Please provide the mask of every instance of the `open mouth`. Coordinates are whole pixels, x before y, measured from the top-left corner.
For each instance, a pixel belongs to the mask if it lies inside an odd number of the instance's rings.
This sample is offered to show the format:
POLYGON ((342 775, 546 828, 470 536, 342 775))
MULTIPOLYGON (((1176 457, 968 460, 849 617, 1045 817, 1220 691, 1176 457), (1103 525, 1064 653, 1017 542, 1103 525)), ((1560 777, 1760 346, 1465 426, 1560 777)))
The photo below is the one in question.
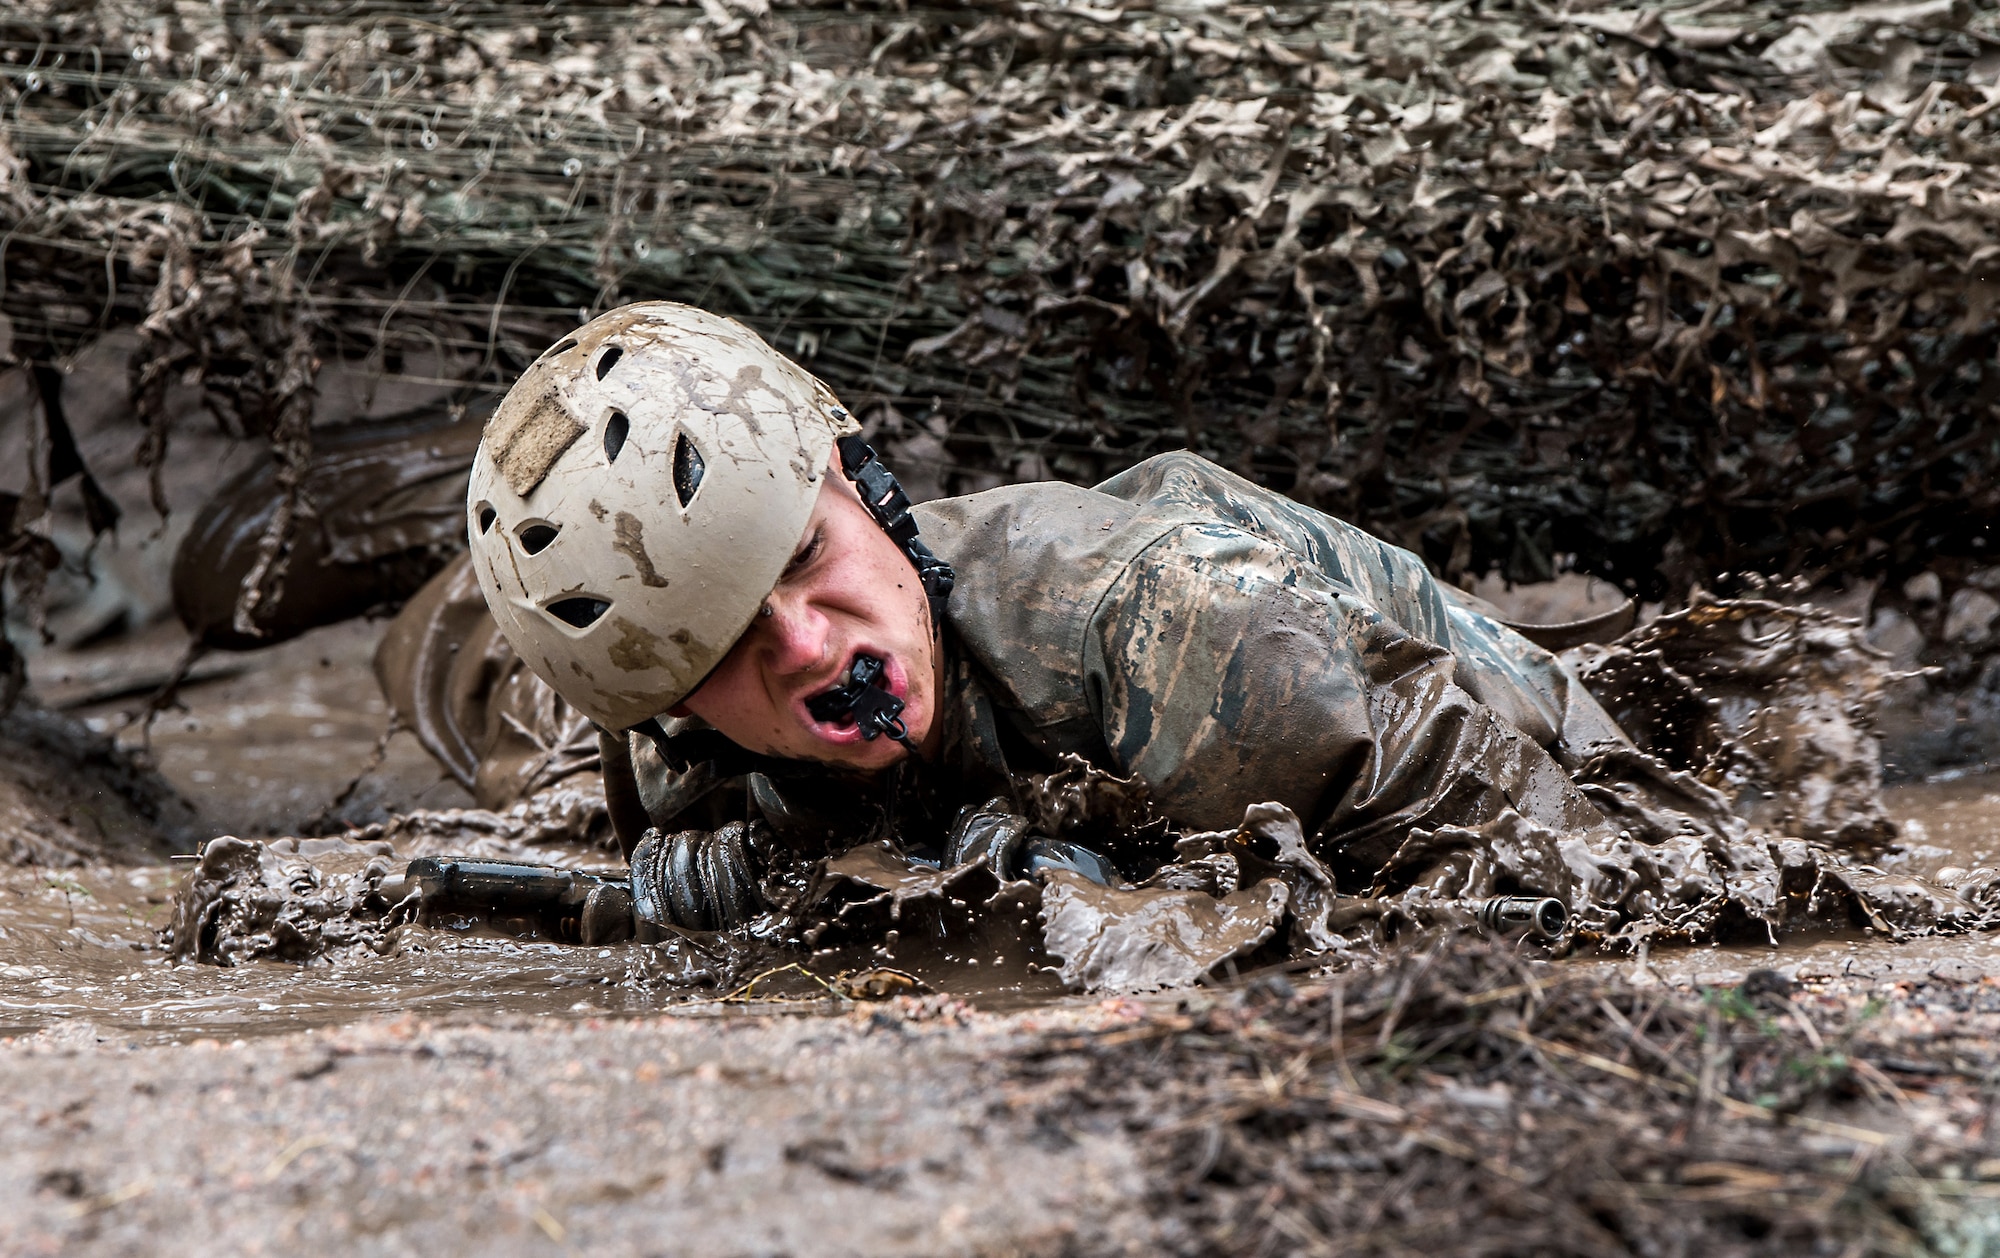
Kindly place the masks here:
POLYGON ((884 660, 858 651, 830 688, 806 698, 805 705, 812 719, 837 731, 857 731, 863 741, 871 741, 885 733, 897 742, 907 742, 907 731, 901 719, 906 702, 891 691, 894 683, 884 660))
POLYGON ((876 681, 882 670, 881 660, 858 652, 828 688, 807 698, 806 705, 815 720, 840 727, 852 726, 855 722, 854 708, 862 687, 876 681))

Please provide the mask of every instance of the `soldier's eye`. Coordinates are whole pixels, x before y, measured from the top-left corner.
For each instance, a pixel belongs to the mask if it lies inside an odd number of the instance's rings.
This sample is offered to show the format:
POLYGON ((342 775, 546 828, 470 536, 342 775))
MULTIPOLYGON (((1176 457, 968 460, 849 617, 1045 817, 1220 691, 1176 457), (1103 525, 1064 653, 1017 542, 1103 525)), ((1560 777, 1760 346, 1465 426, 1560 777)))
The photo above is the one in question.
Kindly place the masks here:
POLYGON ((781 579, 789 578, 804 570, 820 552, 822 545, 823 527, 816 527, 787 565, 781 579))

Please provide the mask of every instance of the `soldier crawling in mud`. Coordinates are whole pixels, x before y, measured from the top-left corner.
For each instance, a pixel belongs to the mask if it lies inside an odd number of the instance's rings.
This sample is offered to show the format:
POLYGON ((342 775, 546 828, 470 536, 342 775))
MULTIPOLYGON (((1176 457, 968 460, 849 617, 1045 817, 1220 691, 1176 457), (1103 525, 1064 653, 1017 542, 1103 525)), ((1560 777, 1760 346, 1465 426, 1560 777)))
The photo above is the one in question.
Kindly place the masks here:
MULTIPOLYGON (((773 865, 890 838, 910 857, 951 867, 981 861, 1003 880, 1052 869, 1103 884, 1146 877, 1162 854, 1111 826, 1054 834, 1033 785, 1076 761, 1139 786, 1148 810, 1179 832, 1233 830, 1254 805, 1280 803, 1298 816, 1307 847, 1342 881, 1368 887, 1414 832, 1512 822, 1551 837, 1605 831, 1606 821, 1565 772, 1628 741, 1559 659, 1503 626, 1480 601, 1434 580, 1414 556, 1188 454, 1159 455, 1094 488, 1030 483, 912 507, 831 390, 737 323, 683 306, 647 302, 600 316, 534 362, 487 424, 468 493, 473 570, 503 635, 530 668, 599 727, 607 800, 645 918, 697 930, 738 926, 768 907, 760 885, 773 865)), ((1505 891, 1568 895, 1571 871, 1553 866, 1540 886, 1502 875, 1505 891)))
MULTIPOLYGON (((1040 948, 1073 987, 1149 987, 1191 981, 1229 959, 1277 949, 1324 954, 1417 925, 1489 919, 1492 904, 1546 896, 1567 906, 1571 942, 1769 938, 1794 921, 1916 933, 2000 924, 2000 873, 1962 869, 1933 881, 1850 861, 1842 853, 1890 840, 1868 715, 1889 673, 1853 621, 1768 600, 1694 600, 1602 653, 1557 657, 1502 623, 1491 607, 1432 578, 1413 555, 1184 453, 1157 456, 1094 488, 1032 483, 913 506, 829 389, 732 320, 655 302, 602 315, 532 363, 484 427, 466 498, 471 548, 413 597, 384 639, 376 668, 396 712, 490 812, 407 814, 376 829, 409 854, 447 853, 577 839, 608 820, 631 869, 630 894, 600 881, 569 925, 586 941, 618 938, 639 917, 664 929, 741 931, 731 938, 894 953, 891 919, 923 900, 926 937, 1040 948), (580 777, 601 765, 602 798, 580 777)), ((303 939, 350 915, 390 930, 416 903, 377 874, 340 886, 237 845, 211 845, 177 912, 176 948, 190 955, 290 955, 271 920, 271 887, 326 883, 292 915, 303 939)), ((512 866, 541 893, 581 884, 548 866, 512 866)))

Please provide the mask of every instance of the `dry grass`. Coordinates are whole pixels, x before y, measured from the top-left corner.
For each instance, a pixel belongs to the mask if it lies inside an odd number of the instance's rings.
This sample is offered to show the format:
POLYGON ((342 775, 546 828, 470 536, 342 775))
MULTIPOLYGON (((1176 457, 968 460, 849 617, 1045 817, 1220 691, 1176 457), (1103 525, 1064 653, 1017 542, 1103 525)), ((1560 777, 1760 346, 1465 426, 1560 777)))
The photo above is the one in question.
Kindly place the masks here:
POLYGON ((1884 1003, 1845 993, 1799 991, 1770 971, 1753 972, 1743 987, 1690 992, 1604 981, 1521 960, 1480 941, 1460 938, 1374 973, 1299 984, 1266 978, 1176 1016, 1153 1016, 1108 1035, 1051 1038, 1023 1060, 1019 1080, 1038 1098, 1048 1138, 1060 1142, 1081 1128, 1123 1126, 1151 1153, 1154 1208, 1173 1222, 1179 1254, 1610 1255, 1989 1253, 2000 1235, 2000 1147, 1987 1127, 2000 1002, 1991 983, 1935 984, 1884 1003))

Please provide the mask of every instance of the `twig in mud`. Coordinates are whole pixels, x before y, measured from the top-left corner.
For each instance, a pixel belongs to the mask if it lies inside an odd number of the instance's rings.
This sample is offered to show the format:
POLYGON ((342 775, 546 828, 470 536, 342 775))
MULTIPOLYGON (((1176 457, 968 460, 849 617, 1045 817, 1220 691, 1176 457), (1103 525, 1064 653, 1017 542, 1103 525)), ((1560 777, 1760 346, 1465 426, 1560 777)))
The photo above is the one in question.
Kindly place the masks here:
POLYGON ((1829 1212, 1853 1186, 1881 1146, 1860 1143, 1850 1157, 1847 1169, 1843 1175, 1827 1184, 1816 1204, 1816 1208, 1829 1212))
POLYGON ((179 691, 195 666, 209 651, 209 646, 199 638, 190 636, 187 646, 167 677, 138 710, 126 713, 123 724, 126 729, 136 722, 140 725, 141 745, 150 753, 150 730, 159 713, 180 705, 179 691))
POLYGON ((1848 1061, 1847 1066, 1864 1088, 1877 1099, 1907 1113, 1910 1107, 1909 1095, 1878 1067, 1864 1059, 1856 1058, 1848 1061))
POLYGON ((1601 1056, 1538 1037, 1518 1028, 1497 1028, 1498 1033, 1591 1068, 1638 1082, 1656 1084, 1681 1095, 1693 1097, 1739 1117, 1751 1118, 1776 1125, 1792 1124, 1811 1130, 1867 1144, 1884 1144, 1889 1138, 1882 1133, 1863 1128, 1797 1115, 1781 1115, 1762 1107, 1737 1100, 1713 1089, 1712 1082, 1705 1088, 1699 1084, 1692 1088, 1675 1081, 1648 1075, 1601 1056))
POLYGON ((559 1245, 563 1244, 566 1233, 566 1229, 560 1221, 543 1206, 537 1205, 531 1213, 531 1218, 550 1240, 559 1245))
POLYGON ((802 964, 795 962, 764 971, 746 981, 743 985, 731 992, 706 1003, 751 1003, 760 999, 783 1001, 790 999, 786 997, 756 998, 750 994, 759 982, 790 972, 794 972, 807 978, 825 990, 828 995, 835 999, 846 999, 827 979, 811 971, 802 964))
POLYGON ((1330 1025, 1332 1050, 1343 1081, 1349 1093, 1359 1093, 1361 1088, 1349 1062, 1344 1037, 1345 1005, 1345 981, 1337 980, 1333 984, 1330 1005, 1330 1025))
POLYGON ((297 1138, 289 1144, 266 1165, 260 1176, 264 1183, 272 1182, 301 1155, 308 1151, 326 1146, 331 1143, 327 1137, 319 1135, 310 1135, 297 1138))
POLYGON ((328 826, 332 825, 334 816, 350 799, 364 781, 380 769, 385 760, 390 742, 403 728, 400 715, 392 706, 385 728, 376 741, 368 759, 362 768, 327 805, 301 828, 301 834, 316 835, 325 833, 328 826))
POLYGON ((152 1175, 145 1175, 122 1188, 75 1204, 70 1207, 72 1217, 81 1218, 110 1209, 149 1194, 155 1184, 152 1175))
POLYGON ((1398 1019, 1410 995, 1429 962, 1438 954, 1433 950, 1420 962, 1416 971, 1405 975, 1390 1004, 1376 1038, 1377 1050, 1387 1046, 1393 1033, 1398 1019))
POLYGON ((1536 991, 1535 987, 1527 983, 1518 983, 1469 994, 1462 1002, 1469 1008, 1506 999, 1536 991))

